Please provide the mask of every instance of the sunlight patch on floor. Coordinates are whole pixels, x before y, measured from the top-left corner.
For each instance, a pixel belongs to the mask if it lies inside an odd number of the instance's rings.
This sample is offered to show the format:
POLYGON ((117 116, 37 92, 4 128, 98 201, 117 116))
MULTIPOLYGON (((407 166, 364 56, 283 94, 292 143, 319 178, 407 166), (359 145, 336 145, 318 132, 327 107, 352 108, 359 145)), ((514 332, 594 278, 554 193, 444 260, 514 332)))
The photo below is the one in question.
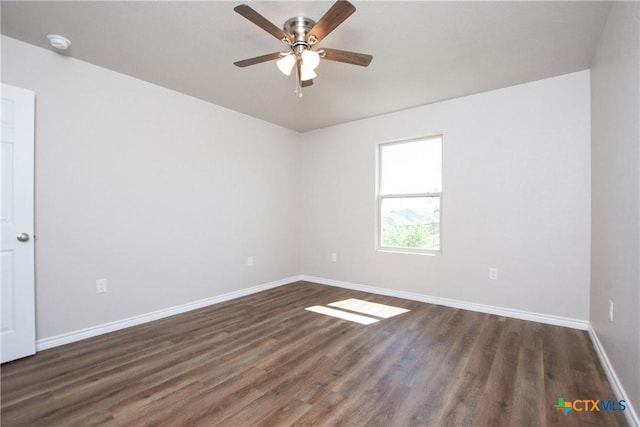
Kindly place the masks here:
POLYGON ((323 306, 315 306, 304 308, 306 310, 326 315, 367 325, 378 322, 380 318, 384 319, 408 312, 411 310, 352 298, 345 300, 329 303, 328 306, 340 308, 342 310, 323 306))

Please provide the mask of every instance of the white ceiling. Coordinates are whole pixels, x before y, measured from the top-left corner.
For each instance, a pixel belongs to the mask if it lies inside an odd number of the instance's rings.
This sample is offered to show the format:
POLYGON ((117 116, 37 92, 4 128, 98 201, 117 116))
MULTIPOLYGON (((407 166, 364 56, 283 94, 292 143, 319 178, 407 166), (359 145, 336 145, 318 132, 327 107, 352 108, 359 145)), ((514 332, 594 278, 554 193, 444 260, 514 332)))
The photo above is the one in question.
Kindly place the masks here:
MULTIPOLYGON (((294 95, 294 79, 280 74, 273 61, 244 68, 234 67, 234 61, 282 50, 284 46, 272 36, 233 11, 242 0, 232 1, 44 1, 1 1, 2 34, 50 49, 45 36, 51 32, 71 38, 70 56, 129 75, 298 131, 306 131, 443 100, 587 69, 610 8, 610 2, 521 1, 513 2, 354 1, 357 11, 324 40, 320 46, 371 54, 375 57, 368 68, 322 60, 314 86, 305 89, 302 99, 294 95)), ((318 21, 333 2, 315 1, 278 2, 248 1, 249 6, 280 27, 289 17, 302 15, 318 21)))

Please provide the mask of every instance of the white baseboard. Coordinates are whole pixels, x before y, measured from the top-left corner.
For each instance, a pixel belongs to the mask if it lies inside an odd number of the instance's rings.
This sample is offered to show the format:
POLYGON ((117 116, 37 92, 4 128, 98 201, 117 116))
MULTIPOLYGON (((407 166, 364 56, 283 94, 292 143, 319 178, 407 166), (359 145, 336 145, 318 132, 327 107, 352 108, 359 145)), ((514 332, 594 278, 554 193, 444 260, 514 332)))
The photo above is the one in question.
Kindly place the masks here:
POLYGON ((332 286, 356 290, 434 304, 526 320, 585 330, 589 330, 589 322, 581 320, 486 305, 463 301, 377 287, 346 282, 305 275, 299 275, 208 298, 116 321, 103 324, 42 339, 36 342, 36 350, 40 351, 133 326, 227 301, 301 280, 332 286))
POLYGON ((589 326, 589 322, 585 320, 571 318, 538 313, 514 309, 493 306, 452 299, 438 297, 409 292, 339 281, 311 276, 301 275, 301 280, 332 286, 389 296, 450 307, 514 318, 532 321, 583 330, 588 330, 589 326))
POLYGON ((640 419, 622 385, 618 378, 598 337, 591 324, 588 330, 592 342, 599 359, 614 393, 619 400, 625 400, 627 409, 623 412, 631 425, 640 426, 640 419))
POLYGON ((50 337, 36 341, 36 350, 40 351, 75 342, 88 338, 130 327, 178 314, 238 298, 280 286, 300 280, 299 275, 287 278, 216 296, 195 301, 120 320, 50 337))

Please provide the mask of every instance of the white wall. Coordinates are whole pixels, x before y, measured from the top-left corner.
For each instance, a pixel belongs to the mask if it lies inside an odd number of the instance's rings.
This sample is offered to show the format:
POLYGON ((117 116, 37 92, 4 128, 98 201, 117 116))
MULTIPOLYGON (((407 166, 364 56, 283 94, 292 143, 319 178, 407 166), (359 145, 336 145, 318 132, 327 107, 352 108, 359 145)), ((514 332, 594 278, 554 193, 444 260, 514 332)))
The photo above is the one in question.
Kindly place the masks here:
POLYGON ((639 99, 640 63, 639 49, 640 7, 639 2, 620 2, 614 4, 592 63, 592 213, 592 251, 590 320, 615 372, 636 410, 640 409, 640 175, 640 103, 639 99), (608 322, 608 300, 614 301, 614 322, 608 322))
POLYGON ((434 104, 302 134, 302 272, 311 276, 533 312, 584 320, 588 319, 590 220, 590 176, 589 71, 572 74, 434 104), (375 251, 375 159, 377 142, 443 133, 442 255, 437 256, 385 253, 375 251), (499 281, 488 280, 488 267, 499 268, 499 281), (338 253, 338 263, 331 263, 331 252, 338 253))
POLYGON ((300 274, 583 320, 589 317, 590 180, 589 71, 581 72, 430 105, 303 134, 299 134, 145 82, 4 37, 2 41, 2 81, 33 90, 37 93, 36 191, 38 335, 40 339, 300 274), (444 133, 443 253, 437 257, 375 252, 375 155, 377 142, 444 133), (109 279, 109 294, 95 295, 95 278, 109 279), (498 267, 500 280, 488 280, 488 267, 498 267), (255 267, 245 267, 248 255, 255 257, 255 267), (331 263, 330 253, 338 253, 338 263, 331 263))
POLYGON ((299 137, 297 133, 181 94, 2 36, 2 81, 36 92, 36 216, 37 336, 41 339, 261 284, 299 274, 298 240, 299 206, 299 137), (96 295, 94 280, 108 278, 108 294, 96 295), (256 262, 251 269, 245 265, 250 254, 256 262))

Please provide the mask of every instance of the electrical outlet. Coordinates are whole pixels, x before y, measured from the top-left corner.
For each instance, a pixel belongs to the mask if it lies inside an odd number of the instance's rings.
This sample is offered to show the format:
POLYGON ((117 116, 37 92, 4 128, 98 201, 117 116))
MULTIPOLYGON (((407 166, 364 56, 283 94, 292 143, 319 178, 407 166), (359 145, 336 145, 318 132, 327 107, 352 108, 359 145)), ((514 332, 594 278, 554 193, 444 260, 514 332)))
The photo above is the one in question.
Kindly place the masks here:
POLYGON ((337 253, 332 253, 331 256, 331 261, 333 262, 337 262, 337 253))
POLYGON ((490 268, 489 269, 489 279, 494 280, 498 280, 498 269, 494 267, 490 268))
POLYGON ((247 259, 247 266, 251 267, 252 266, 253 266, 254 261, 252 256, 249 256, 247 259))
POLYGON ((96 293, 100 294, 101 293, 106 293, 107 291, 107 279, 97 279, 96 282, 96 293))
POLYGON ((613 301, 609 300, 608 303, 608 317, 610 322, 613 322, 614 318, 614 305, 613 301))

